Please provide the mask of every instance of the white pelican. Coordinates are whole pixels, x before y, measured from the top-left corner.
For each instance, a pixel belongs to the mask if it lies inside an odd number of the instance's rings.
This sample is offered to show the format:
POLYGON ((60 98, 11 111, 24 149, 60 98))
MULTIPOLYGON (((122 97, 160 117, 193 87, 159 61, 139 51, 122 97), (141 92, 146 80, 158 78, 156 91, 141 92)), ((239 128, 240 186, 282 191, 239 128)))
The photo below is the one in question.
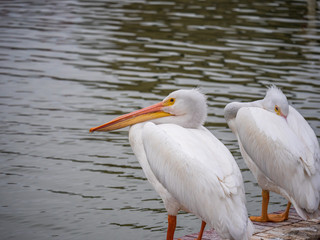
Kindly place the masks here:
POLYGON ((261 216, 253 216, 249 218, 254 221, 273 221, 278 222, 288 219, 291 202, 299 215, 305 219, 320 217, 320 152, 318 140, 313 130, 296 109, 289 105, 286 97, 279 88, 272 86, 268 90, 264 99, 246 103, 233 102, 228 104, 225 108, 224 113, 227 123, 238 139, 240 150, 245 162, 257 180, 258 184, 262 189, 262 205, 261 216), (272 191, 285 197, 288 201, 287 209, 283 214, 268 214, 269 191, 272 191))
POLYGON ((245 200, 243 181, 240 171, 232 155, 222 143, 203 126, 207 115, 206 97, 197 90, 192 90, 179 90, 172 93, 161 102, 119 117, 99 127, 91 128, 89 132, 98 131, 109 131, 125 127, 130 125, 129 140, 132 148, 147 178, 161 197, 168 213, 168 222, 167 239, 173 239, 176 223, 176 215, 180 209, 193 213, 202 219, 202 226, 198 238, 202 239, 202 234, 206 223, 213 227, 222 238, 233 239, 247 239, 252 235, 253 225, 248 218, 245 200))

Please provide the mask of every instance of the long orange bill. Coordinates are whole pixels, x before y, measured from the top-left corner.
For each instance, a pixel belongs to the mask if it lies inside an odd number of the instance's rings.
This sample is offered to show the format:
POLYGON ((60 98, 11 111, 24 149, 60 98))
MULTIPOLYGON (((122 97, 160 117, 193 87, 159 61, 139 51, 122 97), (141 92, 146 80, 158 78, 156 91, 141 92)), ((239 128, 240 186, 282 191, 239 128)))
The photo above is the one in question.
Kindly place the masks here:
POLYGON ((129 113, 118 117, 100 126, 96 127, 90 129, 90 132, 99 131, 109 131, 118 129, 133 125, 142 122, 158 118, 169 116, 171 116, 171 114, 163 111, 162 108, 163 108, 165 103, 162 102, 155 104, 145 108, 129 113))

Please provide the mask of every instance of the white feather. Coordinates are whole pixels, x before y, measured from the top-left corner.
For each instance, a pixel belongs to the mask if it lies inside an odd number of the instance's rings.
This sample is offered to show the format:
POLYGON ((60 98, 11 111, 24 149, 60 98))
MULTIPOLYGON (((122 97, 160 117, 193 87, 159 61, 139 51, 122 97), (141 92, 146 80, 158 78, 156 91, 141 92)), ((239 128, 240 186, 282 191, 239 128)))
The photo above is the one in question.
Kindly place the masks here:
MULTIPOLYGON (((119 117, 107 123, 92 129, 89 131, 108 131, 132 125, 129 131, 129 140, 133 150, 147 178, 161 197, 169 215, 176 215, 180 209, 193 213, 214 228, 221 237, 231 239, 249 239, 253 232, 253 226, 247 215, 243 182, 240 171, 234 159, 228 149, 202 125, 207 117, 207 110, 206 97, 196 89, 191 90, 179 90, 172 93, 161 102, 148 107, 119 117)), ((173 231, 170 230, 168 238, 173 238, 173 231)), ((170 224, 172 228, 174 224, 170 224)))
POLYGON ((286 98, 279 88, 272 87, 268 91, 265 99, 249 103, 231 103, 226 106, 225 111, 225 116, 228 124, 237 137, 242 155, 246 163, 256 178, 261 188, 265 190, 269 190, 280 194, 287 198, 287 200, 292 202, 299 215, 304 218, 315 218, 320 216, 320 173, 319 144, 313 131, 309 125, 305 120, 293 107, 288 105, 286 98), (282 111, 283 116, 279 116, 274 112, 275 106, 279 106, 282 111))
POLYGON ((198 216, 216 230, 221 237, 231 239, 248 239, 253 233, 253 226, 247 215, 243 182, 240 171, 233 157, 227 148, 202 125, 207 115, 206 98, 199 91, 195 90, 181 90, 171 93, 164 101, 172 98, 176 99, 174 105, 164 108, 165 111, 175 115, 133 125, 129 132, 129 138, 132 148, 144 171, 146 176, 163 200, 169 215, 176 215, 180 208, 198 216))
POLYGON ((146 123, 143 127, 143 144, 151 169, 159 181, 173 196, 181 204, 191 212, 198 216, 212 226, 222 237, 232 239, 247 239, 248 219, 244 196, 244 190, 240 171, 231 154, 225 146, 208 131, 202 127, 199 129, 188 129, 172 124, 166 124, 156 125, 152 123, 146 123))

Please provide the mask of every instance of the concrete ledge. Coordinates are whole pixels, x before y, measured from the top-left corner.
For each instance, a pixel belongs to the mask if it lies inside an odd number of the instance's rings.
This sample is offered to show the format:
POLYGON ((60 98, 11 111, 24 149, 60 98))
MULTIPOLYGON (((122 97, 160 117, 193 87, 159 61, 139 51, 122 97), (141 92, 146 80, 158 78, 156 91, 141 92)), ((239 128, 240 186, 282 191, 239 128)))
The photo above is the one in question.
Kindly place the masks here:
MULTIPOLYGON (((255 228, 255 232, 251 239, 252 240, 263 240, 267 239, 280 240, 316 240, 320 239, 320 219, 307 220, 307 222, 298 216, 294 209, 291 208, 290 211, 289 218, 287 221, 279 223, 274 223, 270 222, 266 223, 254 223, 255 228)), ((205 240, 220 240, 220 237, 216 234, 214 230, 205 231, 204 235, 202 239, 205 240)), ((186 240, 192 240, 197 239, 198 233, 185 236, 177 239, 186 240)))

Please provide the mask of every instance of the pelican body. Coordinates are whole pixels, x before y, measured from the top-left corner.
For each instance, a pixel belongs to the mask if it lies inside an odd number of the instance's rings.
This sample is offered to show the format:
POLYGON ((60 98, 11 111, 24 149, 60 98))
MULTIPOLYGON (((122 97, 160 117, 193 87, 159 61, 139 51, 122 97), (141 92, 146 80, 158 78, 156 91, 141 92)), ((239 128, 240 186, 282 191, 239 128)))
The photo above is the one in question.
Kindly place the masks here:
POLYGON ((249 239, 253 232, 253 226, 247 214, 242 176, 233 156, 223 144, 203 126, 207 115, 206 97, 197 90, 192 90, 178 90, 172 93, 161 102, 148 107, 119 117, 98 127, 90 129, 90 131, 109 131, 129 126, 129 140, 134 153, 139 161, 147 178, 162 199, 168 214, 168 224, 167 239, 173 239, 176 223, 176 216, 179 210, 190 212, 202 219, 202 225, 198 239, 202 239, 202 234, 206 223, 213 227, 223 239, 249 239))
POLYGON ((225 108, 224 112, 225 118, 229 126, 236 136, 239 144, 240 150, 245 162, 257 180, 258 184, 262 189, 262 195, 263 199, 261 216, 255 217, 249 217, 254 221, 283 221, 288 219, 289 210, 292 203, 298 213, 303 219, 318 218, 320 214, 320 152, 318 140, 313 130, 307 122, 296 109, 289 105, 286 97, 279 88, 272 86, 268 90, 264 99, 246 103, 233 102, 228 104, 225 108), (286 211, 282 214, 277 215, 273 214, 267 214, 268 203, 269 199, 269 190, 281 195, 288 200, 288 205, 286 211))

